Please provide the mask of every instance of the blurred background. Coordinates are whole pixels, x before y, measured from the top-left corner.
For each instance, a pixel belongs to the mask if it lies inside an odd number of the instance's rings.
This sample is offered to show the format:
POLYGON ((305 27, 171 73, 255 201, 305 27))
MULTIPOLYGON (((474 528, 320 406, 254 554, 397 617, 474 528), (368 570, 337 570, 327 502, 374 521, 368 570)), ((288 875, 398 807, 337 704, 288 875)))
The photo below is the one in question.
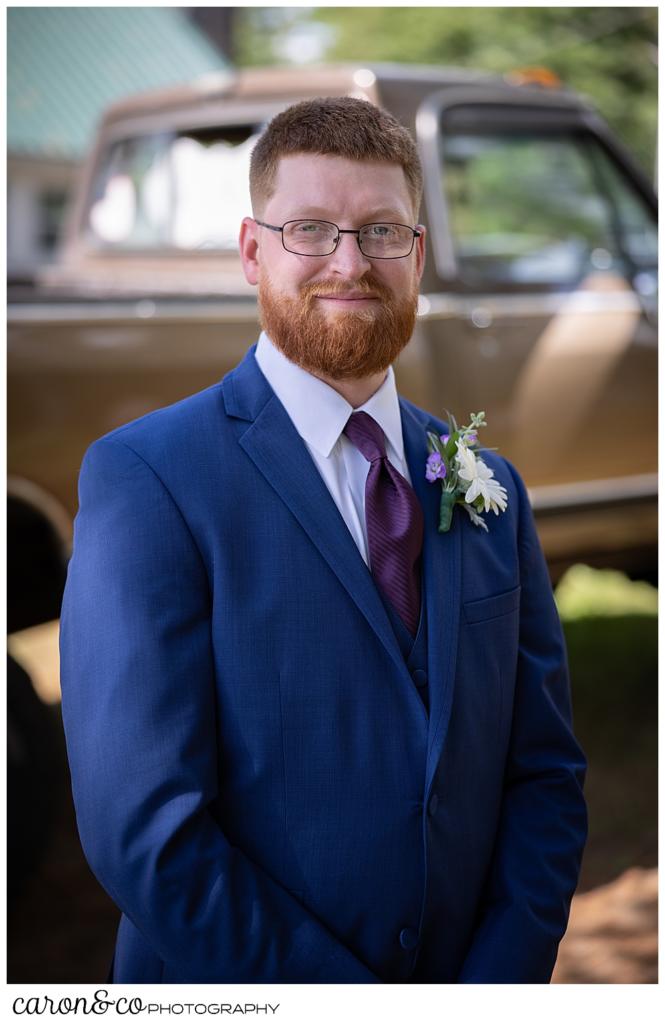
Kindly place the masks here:
POLYGON ((265 121, 291 101, 324 93, 353 93, 388 106, 417 136, 427 188, 421 218, 428 225, 428 261, 416 333, 397 368, 400 391, 437 414, 486 409, 488 442, 517 464, 529 487, 568 643, 576 730, 589 759, 590 836, 569 929, 561 949, 554 982, 657 982, 657 406, 655 158, 656 149, 657 9, 652 7, 407 8, 82 8, 9 8, 8 13, 8 697, 8 982, 75 983, 105 979, 119 914, 87 868, 78 845, 60 719, 57 647, 59 609, 76 507, 76 477, 83 452, 93 438, 132 418, 215 382, 239 360, 256 336, 256 305, 238 267, 234 234, 248 207, 246 173, 252 144, 265 121))

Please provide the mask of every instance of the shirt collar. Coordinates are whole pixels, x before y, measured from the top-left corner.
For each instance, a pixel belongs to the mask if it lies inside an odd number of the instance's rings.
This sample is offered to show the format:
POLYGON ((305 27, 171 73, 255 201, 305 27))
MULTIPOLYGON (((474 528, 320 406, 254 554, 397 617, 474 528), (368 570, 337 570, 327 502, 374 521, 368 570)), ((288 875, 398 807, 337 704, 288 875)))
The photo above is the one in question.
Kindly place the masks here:
POLYGON ((400 459, 404 461, 404 451, 399 403, 393 368, 389 367, 384 382, 369 400, 356 410, 332 387, 288 359, 271 341, 266 332, 261 332, 255 354, 258 365, 287 412, 301 437, 323 457, 329 457, 353 411, 365 411, 379 423, 388 441, 400 459))

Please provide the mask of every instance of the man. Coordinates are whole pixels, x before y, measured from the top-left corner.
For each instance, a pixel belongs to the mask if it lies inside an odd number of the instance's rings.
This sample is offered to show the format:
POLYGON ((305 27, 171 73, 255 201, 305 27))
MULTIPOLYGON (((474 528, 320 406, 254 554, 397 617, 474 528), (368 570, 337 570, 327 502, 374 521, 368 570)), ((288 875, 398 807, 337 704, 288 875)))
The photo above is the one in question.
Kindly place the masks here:
POLYGON ((458 507, 448 533, 437 532, 440 488, 425 481, 428 431, 443 435, 446 426, 397 396, 391 365, 411 335, 424 256, 424 228, 416 223, 423 181, 413 141, 392 117, 364 101, 347 98, 300 103, 274 118, 254 149, 250 179, 254 217, 243 219, 239 246, 247 280, 257 285, 264 334, 221 384, 113 432, 90 447, 81 472, 79 513, 61 623, 63 708, 81 840, 93 870, 122 911, 112 978, 118 982, 548 982, 576 883, 586 826, 582 791, 584 759, 572 735, 564 644, 524 486, 510 465, 492 453, 485 457, 507 494, 507 508, 482 530, 458 507))

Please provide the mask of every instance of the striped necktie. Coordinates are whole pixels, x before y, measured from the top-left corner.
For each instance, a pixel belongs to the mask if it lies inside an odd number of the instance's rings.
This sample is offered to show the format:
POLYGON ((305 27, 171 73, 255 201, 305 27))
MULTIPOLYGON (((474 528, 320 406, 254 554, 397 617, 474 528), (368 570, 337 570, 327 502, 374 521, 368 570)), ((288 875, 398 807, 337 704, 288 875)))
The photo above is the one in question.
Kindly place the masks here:
POLYGON ((408 482, 395 468, 386 456, 385 437, 380 425, 364 411, 351 414, 343 432, 370 464, 365 490, 365 512, 371 572, 378 587, 400 616, 414 638, 420 617, 420 558, 422 549, 424 517, 417 496, 408 482))

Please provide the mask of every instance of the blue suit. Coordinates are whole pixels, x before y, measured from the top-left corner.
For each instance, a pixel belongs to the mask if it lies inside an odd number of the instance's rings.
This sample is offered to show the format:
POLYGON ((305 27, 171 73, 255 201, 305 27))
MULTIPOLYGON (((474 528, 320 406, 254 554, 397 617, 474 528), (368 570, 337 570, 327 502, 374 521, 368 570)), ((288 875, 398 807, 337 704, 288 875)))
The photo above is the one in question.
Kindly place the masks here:
POLYGON ((89 448, 81 470, 79 511, 61 621, 62 702, 78 823, 84 851, 98 879, 122 911, 112 979, 120 982, 547 982, 566 923, 585 838, 584 759, 571 731, 565 648, 524 485, 508 462, 488 452, 485 457, 508 492, 508 512, 489 516, 487 534, 457 508, 449 534, 437 533, 440 486, 425 482, 426 432, 445 425, 400 399, 406 456, 425 517, 423 568, 427 702, 415 684, 389 613, 354 542, 295 428, 256 364, 253 350, 220 384, 108 434, 89 448))

